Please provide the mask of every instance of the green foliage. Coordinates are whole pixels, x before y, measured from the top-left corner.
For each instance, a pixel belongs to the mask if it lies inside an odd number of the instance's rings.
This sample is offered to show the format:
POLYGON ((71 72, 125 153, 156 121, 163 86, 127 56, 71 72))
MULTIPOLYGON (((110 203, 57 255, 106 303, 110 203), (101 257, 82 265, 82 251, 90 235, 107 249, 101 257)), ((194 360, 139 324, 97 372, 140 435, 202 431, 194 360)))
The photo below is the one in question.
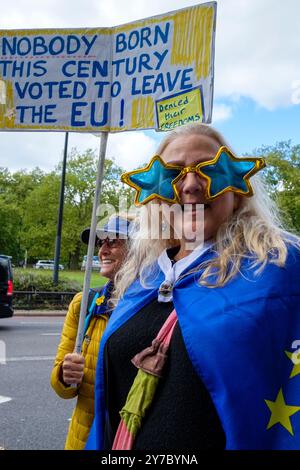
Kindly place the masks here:
POLYGON ((300 180, 300 145, 292 146, 291 141, 280 142, 273 146, 265 146, 253 151, 256 156, 265 156, 268 167, 264 170, 266 180, 268 184, 271 196, 275 201, 280 209, 284 221, 288 229, 300 234, 300 188, 299 184, 300 180))
MULTIPOLYGON (((47 270, 37 270, 34 268, 18 268, 16 267, 13 269, 14 279, 36 279, 37 273, 39 277, 45 276, 48 280, 53 277, 53 271, 47 270)), ((64 270, 60 272, 59 277, 61 281, 70 281, 70 287, 74 282, 74 288, 81 291, 83 287, 85 272, 77 270, 77 271, 64 270)), ((101 276, 99 272, 95 270, 91 272, 91 278, 90 287, 99 287, 103 285, 107 282, 107 278, 101 276)), ((54 290, 53 286, 50 287, 54 290)))
MULTIPOLYGON (((61 179, 61 164, 52 172, 46 173, 37 168, 30 172, 23 170, 13 173, 4 168, 0 168, 0 221, 1 225, 0 238, 0 253, 8 254, 13 256, 13 261, 16 265, 23 260, 27 251, 29 263, 33 263, 38 259, 53 259, 58 215, 59 198, 61 179)), ((66 178, 60 262, 74 269, 78 269, 82 256, 87 252, 87 247, 80 242, 80 235, 82 230, 90 225, 97 171, 97 162, 98 158, 90 148, 81 154, 76 149, 72 149, 68 156, 66 178)), ((123 171, 113 160, 106 159, 105 164, 101 196, 101 203, 108 203, 113 205, 117 208, 120 194, 128 195, 128 191, 120 182, 120 176, 123 171)))
POLYGON ((26 248, 30 258, 53 258, 54 242, 56 234, 57 214, 57 207, 59 196, 60 179, 56 174, 52 173, 43 176, 42 183, 36 186, 30 191, 25 199, 26 210, 24 212, 23 221, 22 238, 26 244, 26 248))
POLYGON ((60 292, 78 292, 82 290, 80 283, 72 279, 60 279, 57 286, 53 286, 53 280, 52 282, 53 272, 46 273, 42 273, 38 272, 28 271, 20 269, 21 270, 15 270, 14 275, 14 290, 19 291, 29 291, 60 292))
POLYGON ((6 168, 0 168, 0 222, 1 226, 0 237, 0 253, 8 254, 12 256, 15 263, 21 261, 24 257, 26 246, 23 236, 23 227, 24 217, 26 213, 26 199, 33 189, 37 187, 41 182, 43 174, 38 168, 29 173, 24 170, 11 174, 6 168))
POLYGON ((0 221, 1 225, 0 236, 0 254, 3 254, 13 256, 14 259, 19 259, 20 251, 20 229, 22 221, 21 213, 20 209, 16 204, 12 202, 8 202, 8 199, 3 198, 2 199, 0 195, 0 221))
POLYGON ((68 305, 75 293, 81 291, 81 287, 79 283, 71 279, 66 279, 60 280, 57 286, 53 286, 52 273, 31 272, 23 269, 15 270, 14 277, 14 290, 17 291, 30 292, 30 294, 14 294, 13 304, 14 308, 21 309, 42 309, 67 309, 68 305), (58 294, 53 296, 52 292, 67 292, 72 294, 62 296, 58 294))
MULTIPOLYGON (((54 287, 52 281, 53 271, 41 271, 33 269, 14 268, 14 296, 13 300, 14 308, 19 309, 66 309, 75 293, 82 291, 84 276, 84 272, 80 271, 66 271, 60 272, 60 277, 59 284, 54 287), (64 292, 70 294, 58 295, 52 295, 53 291, 59 293, 64 292), (16 294, 17 290, 23 292, 23 294, 16 294), (25 294, 25 292, 30 292, 30 294, 25 294)), ((95 271, 91 273, 91 287, 99 287, 106 283, 107 279, 99 275, 99 273, 95 271)))

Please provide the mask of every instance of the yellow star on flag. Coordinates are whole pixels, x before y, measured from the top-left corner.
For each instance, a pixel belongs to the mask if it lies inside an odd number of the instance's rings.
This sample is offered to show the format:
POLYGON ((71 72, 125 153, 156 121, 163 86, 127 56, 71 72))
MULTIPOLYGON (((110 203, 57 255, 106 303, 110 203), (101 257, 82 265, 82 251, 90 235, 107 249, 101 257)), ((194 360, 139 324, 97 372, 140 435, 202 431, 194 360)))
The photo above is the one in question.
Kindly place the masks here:
POLYGON ((294 365, 289 378, 292 378, 300 374, 300 355, 295 352, 294 353, 287 351, 285 351, 286 356, 291 360, 294 365), (293 362, 296 360, 294 359, 297 359, 297 363, 293 362))
POLYGON ((299 411, 300 407, 286 405, 283 395, 282 389, 280 389, 275 402, 268 400, 264 400, 271 412, 270 420, 268 424, 267 429, 269 429, 273 426, 278 423, 282 425, 286 430, 288 430, 291 435, 294 435, 290 419, 290 417, 299 411))

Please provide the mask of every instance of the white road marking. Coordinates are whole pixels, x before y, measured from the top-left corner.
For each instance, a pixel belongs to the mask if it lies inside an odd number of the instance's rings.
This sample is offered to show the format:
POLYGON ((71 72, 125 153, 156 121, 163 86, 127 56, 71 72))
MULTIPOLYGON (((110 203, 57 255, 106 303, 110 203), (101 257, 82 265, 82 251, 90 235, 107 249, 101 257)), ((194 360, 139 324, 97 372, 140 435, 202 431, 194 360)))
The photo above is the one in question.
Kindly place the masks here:
POLYGON ((45 361, 50 360, 52 361, 56 358, 53 356, 22 356, 20 357, 16 357, 6 358, 6 362, 14 362, 31 361, 45 361))
POLYGON ((42 336, 60 336, 61 334, 61 332, 57 332, 59 333, 41 333, 42 336))
POLYGON ((20 324, 29 325, 57 325, 59 323, 63 323, 63 321, 61 320, 54 321, 54 320, 52 321, 35 322, 31 321, 21 321, 20 324))
POLYGON ((3 396, 0 395, 0 404, 11 401, 12 399, 11 397, 7 397, 3 396))

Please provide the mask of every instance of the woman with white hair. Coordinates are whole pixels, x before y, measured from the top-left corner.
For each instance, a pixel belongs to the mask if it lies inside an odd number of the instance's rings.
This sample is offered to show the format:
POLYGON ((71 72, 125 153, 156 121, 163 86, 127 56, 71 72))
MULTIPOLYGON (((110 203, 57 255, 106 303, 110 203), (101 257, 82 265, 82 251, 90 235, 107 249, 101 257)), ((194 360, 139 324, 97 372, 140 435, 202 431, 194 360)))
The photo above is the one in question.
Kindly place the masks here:
POLYGON ((114 295, 116 307, 102 339, 97 367, 95 420, 86 449, 198 450, 213 449, 298 449, 300 433, 300 368, 295 362, 295 342, 300 336, 300 298, 299 239, 283 229, 275 207, 256 173, 265 166, 262 158, 237 158, 219 133, 209 126, 193 124, 179 129, 168 135, 147 167, 125 174, 122 179, 136 190, 136 204, 141 206, 140 220, 126 261, 117 276, 114 295), (155 222, 161 230, 159 236, 153 239, 153 226, 155 222), (161 209, 161 223, 157 224, 157 208, 161 209), (172 203, 175 210, 169 215, 172 203))

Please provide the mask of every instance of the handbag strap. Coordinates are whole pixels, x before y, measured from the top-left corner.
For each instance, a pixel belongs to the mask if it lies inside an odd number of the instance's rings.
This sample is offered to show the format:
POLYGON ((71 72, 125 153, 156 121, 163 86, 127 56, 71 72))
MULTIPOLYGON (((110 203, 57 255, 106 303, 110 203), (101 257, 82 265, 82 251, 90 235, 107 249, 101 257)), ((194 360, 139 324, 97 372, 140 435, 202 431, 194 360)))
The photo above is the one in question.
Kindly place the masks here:
POLYGON ((139 353, 132 359, 132 363, 139 369, 127 396, 125 404, 120 412, 121 419, 113 443, 112 450, 129 450, 133 448, 134 440, 142 425, 142 420, 152 404, 159 381, 163 373, 163 369, 167 359, 167 353, 178 318, 175 309, 174 309, 165 322, 156 337, 152 342, 151 346, 139 353))

